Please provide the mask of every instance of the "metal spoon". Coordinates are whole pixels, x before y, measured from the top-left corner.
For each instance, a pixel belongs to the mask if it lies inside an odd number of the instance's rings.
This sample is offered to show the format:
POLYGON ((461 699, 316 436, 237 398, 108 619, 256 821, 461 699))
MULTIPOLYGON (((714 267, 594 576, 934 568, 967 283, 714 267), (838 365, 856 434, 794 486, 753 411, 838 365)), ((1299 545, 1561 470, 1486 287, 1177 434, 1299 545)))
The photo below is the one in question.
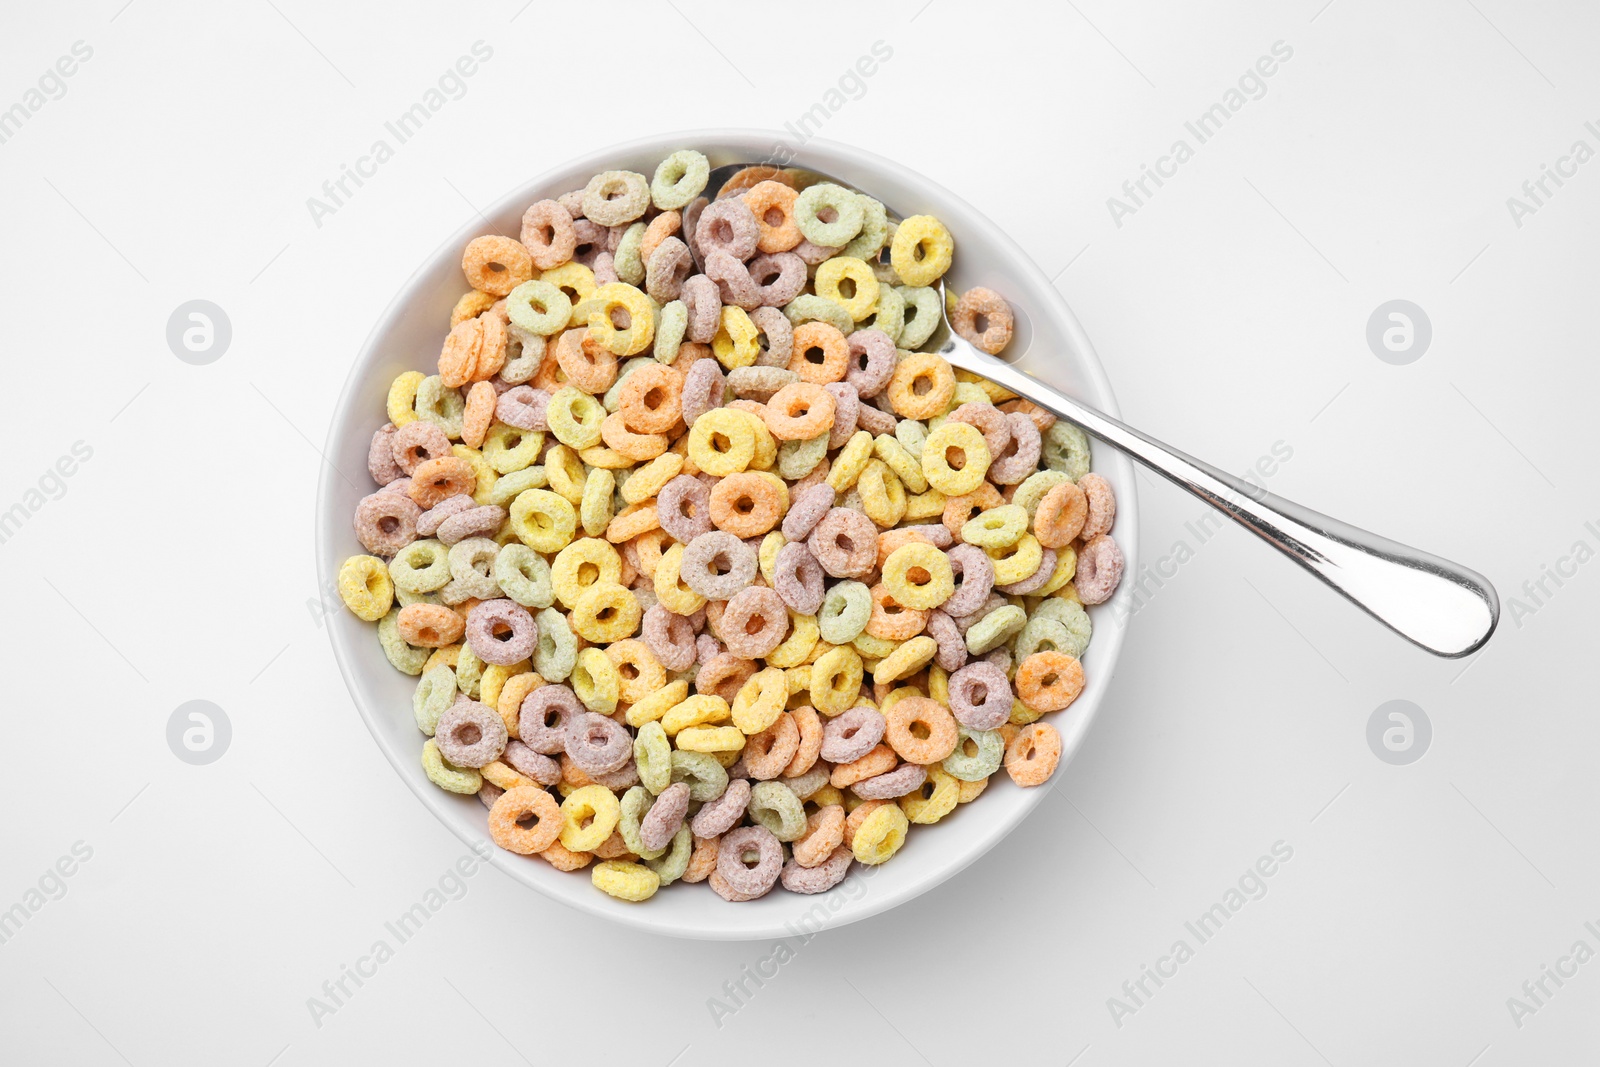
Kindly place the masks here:
MULTIPOLYGON (((1498 621, 1499 601, 1492 584, 1477 572, 1313 511, 1202 462, 1084 404, 998 358, 983 352, 950 330, 947 318, 939 354, 954 366, 986 378, 1052 412, 1163 475, 1269 543, 1391 629, 1429 652, 1452 658, 1467 656, 1487 642, 1498 621)), ((718 167, 712 172, 704 195, 715 200, 732 175, 759 162, 718 167)), ((788 168, 799 188, 822 180, 854 188, 825 174, 788 168)))

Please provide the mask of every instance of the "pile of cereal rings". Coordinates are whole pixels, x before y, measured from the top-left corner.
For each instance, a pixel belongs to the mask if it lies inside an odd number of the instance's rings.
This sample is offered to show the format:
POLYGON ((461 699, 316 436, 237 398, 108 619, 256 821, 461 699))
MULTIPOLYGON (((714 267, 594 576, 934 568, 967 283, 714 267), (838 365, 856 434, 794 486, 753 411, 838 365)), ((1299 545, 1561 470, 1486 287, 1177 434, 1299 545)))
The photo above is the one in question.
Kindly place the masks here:
MULTIPOLYGON (((880 202, 829 183, 802 186, 793 172, 752 166, 706 201, 707 157, 686 149, 663 160, 652 176, 608 170, 581 189, 527 208, 518 239, 493 234, 470 241, 461 261, 470 290, 456 303, 434 375, 408 371, 394 380, 368 459, 378 490, 360 500, 353 526, 367 553, 344 561, 337 582, 347 608, 372 623, 390 663, 418 680, 412 705, 427 777, 442 789, 481 798, 497 845, 568 871, 589 867, 597 889, 636 902, 675 882, 706 882, 727 901, 829 890, 856 864, 883 864, 901 848, 912 824, 934 824, 979 795, 1001 767, 1021 787, 1045 783, 1060 760, 1061 736, 1042 716, 1069 707, 1083 689, 1090 606, 1108 600, 1122 577, 1111 486, 1091 471, 1087 437, 1028 402, 922 351, 942 317, 938 281, 951 265, 955 242, 940 221, 924 214, 893 223, 880 202)), ((990 353, 1009 342, 1013 315, 1000 295, 974 287, 949 305, 951 327, 990 353)))

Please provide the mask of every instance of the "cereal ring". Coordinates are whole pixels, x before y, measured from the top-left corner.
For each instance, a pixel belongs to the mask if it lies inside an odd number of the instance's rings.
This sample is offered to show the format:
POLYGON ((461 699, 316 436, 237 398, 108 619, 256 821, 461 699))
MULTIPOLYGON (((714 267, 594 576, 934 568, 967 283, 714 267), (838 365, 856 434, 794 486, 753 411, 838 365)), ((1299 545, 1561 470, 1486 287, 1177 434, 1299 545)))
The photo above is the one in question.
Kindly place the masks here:
POLYGON ((807 546, 825 572, 836 578, 860 578, 876 567, 876 528, 866 514, 836 507, 831 509, 819 520, 806 540, 807 546))
POLYGON ((582 202, 583 212, 588 219, 601 226, 614 226, 630 222, 644 213, 651 200, 651 189, 643 175, 628 171, 613 170, 600 173, 591 178, 584 189, 582 202))
POLYGON ((792 844, 793 862, 803 868, 816 867, 826 862, 842 844, 846 812, 841 804, 829 804, 807 815, 805 832, 792 844))
POLYGON ((871 616, 873 604, 869 588, 860 582, 846 581, 835 585, 825 594, 818 618, 822 639, 834 645, 845 645, 863 632, 871 616))
POLYGON ((780 549, 776 558, 773 586, 781 600, 792 610, 803 615, 814 615, 821 607, 824 596, 824 578, 822 568, 805 544, 791 541, 780 549))
POLYGON ((823 737, 823 723, 820 715, 810 705, 800 705, 789 712, 799 731, 800 739, 796 754, 782 772, 783 777, 802 799, 807 799, 813 791, 808 780, 815 779, 815 788, 819 789, 826 785, 830 769, 818 764, 823 737))
POLYGON ((850 360, 850 346, 843 332, 827 322, 811 321, 797 326, 793 331, 792 352, 788 369, 797 373, 806 381, 821 384, 841 381, 845 378, 850 360))
POLYGON ((898 764, 899 759, 894 749, 888 743, 880 743, 863 756, 854 761, 836 765, 830 775, 830 783, 833 787, 841 789, 848 788, 858 782, 892 770, 898 764))
POLYGON ((956 748, 941 764, 943 770, 954 778, 964 782, 982 781, 999 769, 1005 752, 1005 743, 999 730, 975 731, 963 725, 958 731, 958 740, 956 748))
POLYGON ((900 335, 896 340, 897 345, 909 350, 920 348, 934 332, 943 320, 943 302, 938 292, 926 286, 900 286, 895 289, 904 304, 903 324, 900 335))
POLYGON ((536 752, 518 738, 509 741, 500 758, 519 773, 533 781, 545 786, 556 785, 560 780, 561 775, 559 763, 547 756, 536 752))
POLYGON ((433 784, 447 791, 465 795, 477 793, 482 787, 483 779, 477 770, 455 766, 444 759, 435 741, 431 738, 422 746, 421 763, 426 775, 433 784))
POLYGON ((931 636, 919 635, 901 643, 881 659, 873 669, 874 686, 881 686, 910 677, 918 672, 932 660, 937 651, 937 642, 931 636))
POLYGON ((1054 773, 1061 756, 1061 739, 1056 729, 1046 722, 1035 722, 1022 728, 1007 745, 1004 762, 1008 774, 1018 785, 1026 787, 1041 785, 1054 773))
POLYGON ((563 735, 563 751, 584 772, 593 775, 605 774, 622 768, 632 756, 632 738, 622 724, 606 716, 592 712, 586 712, 570 721, 563 735))
POLYGON ((521 606, 509 599, 482 600, 468 613, 465 631, 466 640, 475 654, 486 663, 510 666, 530 657, 537 642, 537 628, 531 615, 521 606))
POLYGON ((866 630, 869 635, 887 641, 904 641, 920 633, 925 625, 927 615, 926 611, 910 608, 897 601, 881 583, 870 588, 872 608, 866 630))
POLYGON ((859 695, 863 674, 863 666, 860 656, 849 646, 832 648, 820 655, 812 665, 809 680, 809 691, 812 707, 825 714, 835 715, 853 706, 859 695))
POLYGON ((664 211, 681 209, 695 199, 705 187, 709 178, 709 162, 703 154, 693 149, 684 149, 672 153, 658 165, 649 187, 650 197, 656 207, 664 211))
POLYGON ((722 796, 729 783, 727 772, 715 758, 703 753, 675 751, 671 754, 673 783, 685 782, 689 785, 691 800, 703 803, 713 801, 722 796))
POLYGON ((947 228, 937 219, 929 215, 918 215, 904 219, 897 228, 891 244, 891 264, 895 272, 906 285, 914 287, 929 286, 948 270, 953 258, 954 242, 947 228))
POLYGON ((1088 515, 1088 500, 1083 490, 1070 481, 1063 481, 1045 493, 1039 502, 1033 523, 1035 536, 1044 547, 1061 548, 1070 544, 1082 531, 1088 515))
POLYGON ((667 786, 655 800, 640 824, 639 837, 645 848, 658 853, 665 850, 683 825, 689 802, 689 787, 683 783, 667 786))
POLYGON ((666 669, 676 671, 686 670, 693 663, 695 653, 693 628, 688 619, 672 612, 663 605, 657 604, 647 610, 643 618, 643 639, 666 669))
POLYGON ((896 799, 912 793, 921 788, 928 779, 928 768, 916 763, 906 763, 889 772, 856 782, 851 791, 864 800, 877 800, 896 799))
POLYGON ((948 556, 930 544, 910 542, 892 551, 882 566, 882 583, 894 601, 908 609, 925 610, 938 607, 949 599, 954 589, 953 569, 948 556))
POLYGON ((807 819, 802 802, 786 784, 774 781, 761 781, 752 787, 748 815, 756 823, 769 831, 781 842, 797 841, 807 830, 807 819))
POLYGON ((694 538, 684 549, 680 566, 680 577, 686 585, 700 595, 713 600, 727 600, 750 585, 756 574, 757 560, 755 551, 734 535, 721 531, 713 530, 694 538))
POLYGON ((929 613, 926 632, 936 640, 937 648, 934 659, 938 666, 945 671, 955 671, 965 665, 968 656, 963 635, 959 627, 948 614, 941 610, 936 610, 929 613))
POLYGON ((740 197, 728 197, 709 205, 699 216, 695 233, 698 248, 708 267, 714 253, 721 252, 742 263, 756 252, 761 229, 749 206, 740 197))
POLYGON ((1070 705, 1082 691, 1084 684, 1084 672, 1079 660, 1061 651, 1039 651, 1027 656, 1018 666, 1016 676, 1017 695, 1029 709, 1043 712, 1058 711, 1070 705))
POLYGON ((408 491, 411 500, 420 508, 431 508, 451 496, 475 494, 477 487, 477 477, 472 465, 453 454, 425 461, 419 464, 411 478, 411 485, 408 491))
POLYGON ((498 757, 505 747, 508 739, 504 723, 497 712, 481 703, 465 698, 458 700, 443 712, 436 725, 434 740, 441 755, 456 767, 480 768, 498 757))
POLYGON ((751 783, 744 779, 735 779, 730 781, 725 791, 721 796, 703 805, 693 818, 691 828, 695 836, 703 838, 716 837, 733 828, 745 815, 752 793, 751 783))
MULTIPOLYGON (((945 360, 933 353, 913 353, 901 358, 894 370, 887 387, 887 396, 895 414, 912 419, 927 419, 943 413, 953 398, 956 384, 953 370, 945 360)), ((928 456, 924 450, 924 463, 928 456)))
POLYGON ((844 334, 854 331, 855 324, 846 311, 837 303, 814 294, 802 293, 781 308, 793 325, 798 326, 811 321, 825 322, 844 334))
POLYGON ((949 321, 952 330, 984 352, 995 355, 1002 351, 1012 338, 1014 317, 1008 304, 1000 295, 987 288, 975 287, 962 294, 951 311, 949 321))
POLYGON ((391 425, 398 428, 419 417, 416 403, 419 390, 426 376, 417 371, 408 371, 397 376, 392 382, 388 391, 385 404, 386 414, 391 425))
POLYGON ((416 539, 418 522, 423 511, 411 498, 398 492, 383 490, 363 498, 355 509, 354 528, 357 538, 371 555, 385 557, 392 556, 416 539))
POLYGON ((617 860, 608 860, 595 866, 591 874, 592 885, 613 897, 632 902, 641 902, 653 896, 663 882, 660 875, 650 867, 636 863, 617 860))
POLYGON ((758 537, 772 529, 782 516, 787 505, 787 493, 781 483, 762 473, 739 472, 720 479, 710 492, 710 515, 713 525, 742 539, 758 537))
POLYGON ((859 233, 865 220, 864 209, 859 195, 834 183, 821 182, 809 187, 798 195, 792 209, 796 226, 803 237, 820 248, 836 248, 844 245, 859 233))
MULTIPOLYGON (((654 312, 650 297, 631 285, 615 282, 599 286, 591 296, 573 309, 575 323, 580 318, 588 324, 588 336, 616 357, 632 355, 645 351, 654 337, 654 312)), ((610 386, 615 376, 593 392, 600 392, 610 386)), ((573 371, 563 363, 563 367, 571 377, 573 371)))
POLYGON ((861 758, 874 749, 882 739, 885 728, 885 718, 875 709, 864 706, 857 706, 841 713, 824 725, 821 758, 836 764, 850 763, 861 758))
POLYGON ((760 352, 758 341, 758 331, 744 309, 730 302, 721 307, 718 329, 711 341, 713 353, 718 363, 730 370, 752 366, 760 352))
POLYGON ((500 235, 486 235, 474 239, 467 245, 462 257, 462 268, 470 285, 474 288, 498 297, 503 297, 532 276, 533 264, 529 249, 519 242, 500 235))
POLYGON ((788 630, 788 615, 784 602, 775 590, 764 586, 751 586, 740 590, 728 600, 722 619, 721 628, 728 651, 741 658, 752 659, 765 656, 781 643, 788 630))
POLYGON ((430 460, 453 455, 450 439, 436 424, 418 419, 393 432, 390 438, 393 462, 405 476, 413 476, 420 465, 430 460))
POLYGON ((693 268, 693 261, 688 246, 681 240, 675 237, 667 237, 650 254, 646 265, 645 282, 646 290, 651 297, 662 304, 677 300, 693 268))
POLYGON ((532 265, 542 271, 556 267, 572 258, 577 242, 572 216, 556 201, 546 199, 531 205, 522 215, 520 239, 530 255, 532 265))
POLYGON ((757 343, 760 351, 754 366, 787 369, 792 353, 793 326, 782 312, 772 307, 758 307, 748 314, 757 331, 757 343))
POLYGON ((517 386, 498 396, 496 402, 495 417, 498 421, 522 430, 542 432, 548 430, 547 411, 551 394, 525 386, 517 386))
POLYGON ((442 648, 459 641, 466 623, 462 616, 442 605, 417 602, 400 609, 396 620, 399 634, 408 645, 425 648, 442 648))
POLYGON ((816 294, 839 304, 853 320, 864 319, 877 303, 880 286, 870 267, 860 259, 841 255, 829 259, 818 266, 813 279, 816 294))
MULTIPOLYGON (((1051 582, 1057 571, 1057 553, 1050 549, 1037 549, 1038 555, 1032 574, 1018 580, 997 584, 996 588, 1006 595, 1034 595, 1039 593, 1051 582)), ((1038 542, 1027 535, 1030 540, 1019 545, 1019 555, 1031 559, 1038 542)), ((997 580, 1001 575, 1001 567, 996 567, 997 580)), ((1076 564, 1075 558, 1072 562, 1074 569, 1076 564)))
POLYGON ((618 242, 613 259, 613 270, 618 280, 637 287, 645 281, 646 270, 642 250, 642 242, 647 229, 647 224, 641 221, 636 221, 626 227, 621 238, 618 242))
POLYGON ((1101 604, 1110 599, 1121 579, 1124 565, 1123 554, 1115 541, 1105 534, 1100 534, 1091 539, 1078 554, 1076 575, 1074 585, 1082 602, 1087 605, 1101 604))
POLYGON ((497 404, 498 394, 494 385, 487 381, 477 381, 469 391, 463 409, 463 443, 474 448, 481 448, 485 436, 493 420, 497 404))
POLYGON ((1005 417, 1011 434, 1009 446, 998 453, 994 453, 988 472, 989 480, 1002 485, 1013 485, 1022 481, 1036 470, 1041 450, 1041 440, 1039 432, 1033 422, 1023 414, 1010 414, 1005 417))
POLYGON ((532 690, 524 699, 519 709, 517 734, 521 741, 536 753, 548 756, 564 753, 568 727, 587 711, 569 687, 559 684, 548 684, 532 690))
POLYGON ((1079 428, 1067 422, 1059 420, 1043 433, 1042 450, 1043 460, 1047 468, 1063 472, 1075 483, 1090 470, 1091 452, 1087 435, 1079 428))
POLYGON ((841 845, 837 847, 821 862, 810 868, 800 865, 798 856, 785 865, 780 875, 781 883, 786 890, 801 894, 814 894, 826 892, 844 880, 854 857, 851 849, 841 845))
POLYGON ((685 372, 681 403, 681 416, 686 424, 692 427, 701 417, 722 405, 725 391, 725 381, 721 368, 714 358, 696 360, 685 372))
POLYGON ((659 492, 657 499, 658 522, 665 531, 678 541, 687 544, 713 529, 710 511, 710 490, 702 481, 691 475, 678 475, 666 483, 659 492))
POLYGON ((804 540, 832 507, 837 495, 827 485, 814 485, 792 496, 789 509, 782 522, 782 533, 791 543, 804 540))
POLYGON ((989 452, 981 434, 975 427, 961 422, 948 421, 930 433, 922 451, 923 473, 930 485, 949 497, 972 493, 982 484, 990 462, 989 452))
POLYGON ((647 261, 653 253, 666 238, 674 235, 681 229, 682 219, 680 212, 676 210, 667 210, 656 216, 647 226, 639 243, 640 258, 647 261))
POLYGON ((993 730, 1005 722, 1010 713, 1013 700, 1013 692, 1005 671, 985 660, 968 664, 952 673, 948 682, 948 696, 950 710, 961 725, 975 731, 993 730))
POLYGON ((849 357, 846 379, 857 391, 861 397, 874 397, 890 384, 897 367, 897 354, 893 342, 882 329, 858 329, 848 335, 849 357))
POLYGON ((395 462, 392 447, 392 442, 397 429, 393 423, 389 423, 375 431, 370 441, 368 455, 368 473, 381 486, 386 485, 402 477, 403 473, 395 462))
POLYGON ((780 387, 766 403, 762 418, 774 437, 782 441, 811 439, 832 429, 836 405, 833 394, 821 386, 811 382, 797 381, 780 387))
POLYGON ((1098 474, 1090 473, 1079 478, 1077 486, 1086 497, 1087 516, 1079 535, 1086 543, 1100 535, 1109 533, 1114 522, 1116 508, 1114 494, 1108 482, 1098 474))
POLYGON ((488 828, 491 837, 498 846, 521 855, 532 855, 546 849, 558 838, 563 826, 560 809, 554 798, 542 788, 532 785, 523 785, 505 791, 493 802, 488 819, 488 828), (532 825, 525 825, 528 819, 533 819, 532 825))
POLYGON ((765 405, 782 387, 798 382, 798 375, 783 368, 759 365, 759 355, 755 365, 735 368, 727 374, 727 385, 738 398, 753 400, 763 405, 762 417, 765 418, 765 405))
POLYGON ((603 845, 616 828, 620 817, 620 801, 605 787, 595 783, 574 789, 559 806, 563 823, 558 839, 563 847, 574 852, 591 852, 603 845))
POLYGON ((742 198, 757 224, 759 233, 756 248, 763 253, 787 252, 801 242, 802 235, 795 221, 794 206, 799 194, 791 187, 775 181, 767 180, 756 184, 742 194, 742 198))
POLYGON ((991 457, 1001 455, 1011 443, 1011 429, 1005 414, 988 402, 961 403, 949 416, 951 420, 971 424, 982 432, 991 457))
POLYGON ((730 831, 721 836, 718 852, 716 872, 735 893, 747 897, 759 896, 770 890, 780 875, 783 862, 782 847, 776 836, 762 826, 749 826, 730 831), (747 853, 754 853, 756 858, 752 867, 746 857, 747 853))
POLYGON ((882 806, 871 810, 856 828, 851 836, 851 850, 856 860, 867 865, 880 864, 890 858, 904 843, 909 824, 906 816, 898 805, 878 801, 882 806))
POLYGON ((387 614, 394 600, 394 586, 387 568, 381 559, 371 556, 351 556, 340 567, 336 579, 338 593, 348 609, 359 618, 369 622, 376 622, 387 614))

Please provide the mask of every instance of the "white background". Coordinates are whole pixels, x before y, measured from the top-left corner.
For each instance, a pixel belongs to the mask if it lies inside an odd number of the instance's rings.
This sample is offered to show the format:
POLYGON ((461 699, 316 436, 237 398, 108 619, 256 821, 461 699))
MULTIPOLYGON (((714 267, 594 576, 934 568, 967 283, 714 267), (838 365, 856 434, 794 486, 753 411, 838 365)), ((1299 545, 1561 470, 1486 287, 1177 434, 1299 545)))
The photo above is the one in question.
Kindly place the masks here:
POLYGON ((108 0, 10 9, 0 33, 0 109, 15 103, 78 40, 94 54, 1 148, 3 355, 9 383, 0 510, 18 502, 77 440, 94 454, 0 549, 7 578, 3 909, 81 840, 94 854, 0 951, 0 1019, 8 1062, 96 1064, 419 1062, 428 1057, 539 1064, 588 1053, 652 1065, 874 1057, 881 1062, 1416 1064, 1566 1063, 1600 1038, 1600 962, 1590 961, 1518 1026, 1506 1002, 1600 923, 1592 666, 1600 563, 1524 593, 1581 540, 1599 550, 1592 325, 1600 162, 1584 167, 1518 227, 1505 203, 1600 120, 1592 58, 1597 20, 1584 5, 1487 0, 983 5, 981 18, 951 0, 752 9, 700 0, 610 5, 342 5, 108 0), (977 866, 898 911, 812 940, 720 1028, 706 1003, 772 946, 676 942, 615 929, 484 872, 319 1028, 305 1005, 465 851, 402 787, 354 714, 317 616, 310 532, 319 450, 346 367, 398 284, 475 210, 544 169, 611 143, 678 127, 781 126, 807 110, 878 40, 894 54, 821 133, 904 161, 986 210, 1052 275, 1096 342, 1129 421, 1236 472, 1286 444, 1274 491, 1485 571, 1506 600, 1500 633, 1472 660, 1437 661, 1393 636, 1236 529, 1197 544, 1198 502, 1141 475, 1144 562, 1195 549, 1140 610, 1096 731, 1040 810, 977 866), (479 39, 494 51, 466 88, 320 228, 305 205, 479 39), (1294 55, 1138 212, 1116 225, 1105 203, 1280 40, 1294 55), (1294 856, 1212 941, 1119 1026, 1107 1005, 1279 840, 1294 856), (1389 699, 1413 700, 1433 722, 1432 748, 1408 767, 1381 763, 1366 743, 1367 718, 1389 699), (1395 297, 1415 301, 1432 320, 1432 346, 1409 366, 1380 362, 1364 338, 1372 310, 1395 297), (225 308, 234 340, 217 363, 191 367, 167 349, 168 314, 195 297, 225 308), (226 709, 232 747, 209 767, 180 763, 164 736, 173 708, 198 697, 226 709))

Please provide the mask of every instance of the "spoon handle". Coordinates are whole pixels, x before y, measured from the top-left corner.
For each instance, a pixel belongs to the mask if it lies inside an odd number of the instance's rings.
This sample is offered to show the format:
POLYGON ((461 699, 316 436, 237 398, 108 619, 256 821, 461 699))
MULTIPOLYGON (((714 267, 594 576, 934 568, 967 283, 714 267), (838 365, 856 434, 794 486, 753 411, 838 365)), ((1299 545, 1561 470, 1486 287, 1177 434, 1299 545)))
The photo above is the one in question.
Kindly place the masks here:
POLYGON ((1304 507, 1193 458, 1062 393, 1021 370, 979 350, 953 333, 940 352, 953 365, 984 377, 1033 402, 1143 463, 1259 536, 1393 630, 1432 653, 1451 658, 1465 656, 1481 647, 1493 632, 1499 615, 1498 596, 1486 577, 1451 562, 1382 537, 1304 507))

